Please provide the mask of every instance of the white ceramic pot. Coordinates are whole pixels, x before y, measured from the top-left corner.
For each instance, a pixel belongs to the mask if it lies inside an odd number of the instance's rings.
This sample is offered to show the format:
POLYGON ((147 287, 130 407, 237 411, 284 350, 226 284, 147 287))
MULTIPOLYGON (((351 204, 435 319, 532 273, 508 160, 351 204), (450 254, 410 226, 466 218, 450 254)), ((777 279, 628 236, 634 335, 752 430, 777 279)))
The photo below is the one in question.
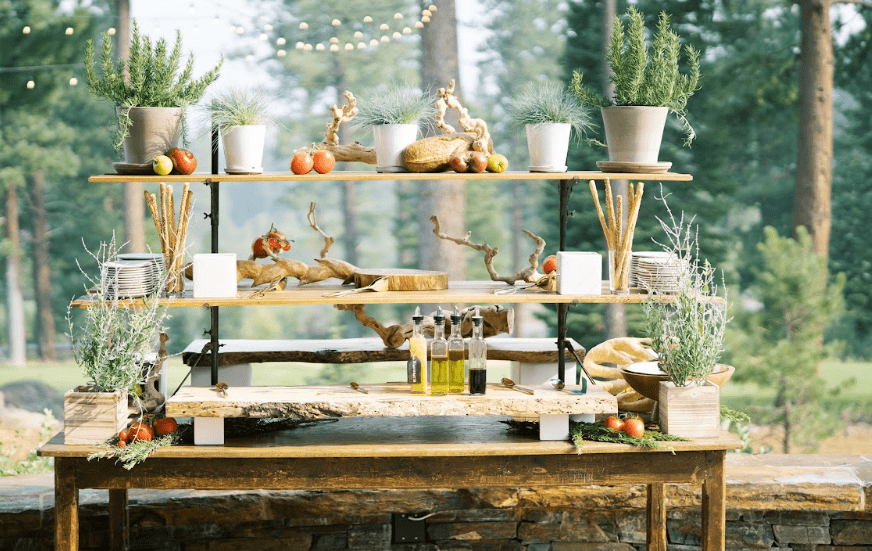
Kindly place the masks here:
POLYGON ((602 108, 602 113, 609 157, 609 161, 627 163, 654 164, 658 162, 659 152, 666 119, 669 111, 668 107, 631 106, 611 106, 602 108))
POLYGON ((414 124, 399 124, 395 125, 376 125, 372 127, 373 131, 377 161, 377 172, 406 172, 403 161, 403 152, 408 146, 416 141, 418 133, 418 127, 414 124))
POLYGON ((263 172, 262 165, 266 125, 245 125, 222 128, 221 134, 226 163, 225 172, 232 174, 258 174, 263 172))
POLYGON ((525 126, 530 160, 529 171, 534 172, 564 172, 568 169, 566 164, 571 130, 571 125, 567 123, 544 123, 540 124, 529 124, 525 126))
POLYGON ((127 111, 132 122, 128 129, 128 134, 123 141, 124 162, 130 164, 151 164, 155 157, 164 154, 174 147, 178 147, 181 135, 182 119, 182 108, 146 107, 134 107, 129 109, 118 106, 119 125, 124 112, 127 111))

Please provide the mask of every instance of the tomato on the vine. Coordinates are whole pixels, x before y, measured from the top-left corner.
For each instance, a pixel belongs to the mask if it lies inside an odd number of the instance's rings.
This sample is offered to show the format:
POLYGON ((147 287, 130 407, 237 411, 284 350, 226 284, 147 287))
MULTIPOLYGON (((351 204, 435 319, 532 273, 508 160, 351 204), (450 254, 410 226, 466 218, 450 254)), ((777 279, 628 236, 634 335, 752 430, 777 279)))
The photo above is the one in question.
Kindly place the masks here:
POLYGON ((624 421, 615 416, 608 416, 604 423, 604 427, 618 431, 621 431, 624 425, 624 421))
POLYGON ((632 417, 624 420, 622 431, 629 436, 639 438, 644 437, 645 429, 644 423, 640 417, 632 417))

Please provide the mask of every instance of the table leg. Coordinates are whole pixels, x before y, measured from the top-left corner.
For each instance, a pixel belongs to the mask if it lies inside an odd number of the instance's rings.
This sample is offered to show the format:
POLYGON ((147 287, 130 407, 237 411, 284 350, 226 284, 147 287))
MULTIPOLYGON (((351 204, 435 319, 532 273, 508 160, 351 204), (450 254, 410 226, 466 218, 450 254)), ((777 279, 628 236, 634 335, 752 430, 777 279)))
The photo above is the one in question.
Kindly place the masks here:
POLYGON ((722 551, 725 547, 726 499, 725 470, 726 451, 708 451, 706 455, 706 466, 705 475, 702 487, 702 551, 722 551))
POLYGON ((55 457, 55 520, 56 524, 55 537, 55 551, 77 551, 79 542, 78 496, 78 489, 76 485, 76 471, 74 459, 55 457))
POLYGON ((666 551, 667 547, 667 531, 666 520, 665 483, 653 483, 647 485, 647 551, 666 551))
POLYGON ((128 489, 109 489, 109 523, 110 549, 114 551, 129 551, 129 522, 128 493, 128 489))

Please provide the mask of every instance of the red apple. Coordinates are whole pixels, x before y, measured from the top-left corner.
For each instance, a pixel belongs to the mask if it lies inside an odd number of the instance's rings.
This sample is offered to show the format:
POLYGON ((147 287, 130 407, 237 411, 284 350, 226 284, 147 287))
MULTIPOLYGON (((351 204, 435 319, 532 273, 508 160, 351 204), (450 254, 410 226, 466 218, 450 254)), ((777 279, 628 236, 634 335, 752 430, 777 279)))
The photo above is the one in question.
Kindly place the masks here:
POLYGON ((450 159, 449 164, 452 169, 456 172, 466 172, 469 167, 469 162, 470 152, 464 152, 455 155, 450 159))
POLYGON ((179 148, 172 148, 166 155, 172 160, 174 170, 179 173, 185 175, 193 174, 197 166, 197 160, 191 152, 185 149, 179 148))
POLYGON ((483 152, 474 151, 470 156, 468 165, 471 172, 480 173, 486 170, 488 165, 488 155, 483 152))

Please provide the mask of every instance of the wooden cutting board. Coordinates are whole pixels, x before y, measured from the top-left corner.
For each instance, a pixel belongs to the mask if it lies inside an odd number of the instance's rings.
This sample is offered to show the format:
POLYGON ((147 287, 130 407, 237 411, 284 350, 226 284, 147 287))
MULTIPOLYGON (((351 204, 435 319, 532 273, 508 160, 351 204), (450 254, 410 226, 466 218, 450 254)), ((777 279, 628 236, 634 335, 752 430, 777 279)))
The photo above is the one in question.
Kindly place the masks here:
POLYGON ((361 269, 354 276, 355 287, 359 288, 368 286, 381 277, 388 277, 388 287, 384 290, 397 291, 441 290, 448 289, 448 277, 446 272, 405 269, 361 269))

